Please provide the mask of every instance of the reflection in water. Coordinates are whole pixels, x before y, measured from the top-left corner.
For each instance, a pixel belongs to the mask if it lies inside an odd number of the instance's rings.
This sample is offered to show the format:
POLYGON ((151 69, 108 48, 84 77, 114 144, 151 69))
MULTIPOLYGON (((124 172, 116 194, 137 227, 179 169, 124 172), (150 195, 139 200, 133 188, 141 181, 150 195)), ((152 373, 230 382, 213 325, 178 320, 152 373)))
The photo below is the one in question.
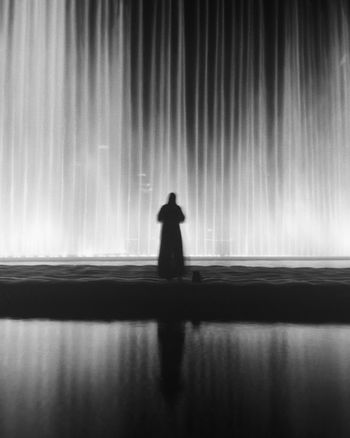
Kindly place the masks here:
POLYGON ((182 387, 181 370, 185 340, 185 327, 183 322, 158 322, 158 335, 159 351, 161 380, 161 390, 166 400, 170 403, 175 403, 182 387))
POLYGON ((196 328, 190 323, 149 322, 145 323, 116 322, 107 324, 62 322, 0 320, 0 434, 1 438, 24 437, 46 438, 79 437, 165 437, 172 436, 211 437, 246 436, 255 437, 350 437, 350 419, 348 413, 350 402, 350 327, 322 326, 223 324, 202 324, 196 328))

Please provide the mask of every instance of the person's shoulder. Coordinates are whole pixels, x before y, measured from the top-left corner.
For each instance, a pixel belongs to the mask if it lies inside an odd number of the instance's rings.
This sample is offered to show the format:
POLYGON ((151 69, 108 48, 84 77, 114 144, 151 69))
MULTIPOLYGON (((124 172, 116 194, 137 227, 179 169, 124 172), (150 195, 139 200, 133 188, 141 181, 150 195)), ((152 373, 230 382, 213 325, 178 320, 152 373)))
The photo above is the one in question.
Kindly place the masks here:
POLYGON ((160 211, 161 212, 163 212, 167 210, 167 204, 165 204, 161 206, 160 211))

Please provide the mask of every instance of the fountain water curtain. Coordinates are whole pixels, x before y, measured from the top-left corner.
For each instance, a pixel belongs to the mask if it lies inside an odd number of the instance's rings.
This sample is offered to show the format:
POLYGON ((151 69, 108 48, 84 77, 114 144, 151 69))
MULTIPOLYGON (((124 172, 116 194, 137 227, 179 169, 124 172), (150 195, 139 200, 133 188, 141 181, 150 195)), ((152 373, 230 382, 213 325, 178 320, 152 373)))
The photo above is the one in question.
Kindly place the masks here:
POLYGON ((160 229, 156 221, 157 210, 173 190, 187 217, 183 230, 186 253, 194 255, 239 256, 350 256, 350 22, 347 2, 341 0, 272 2, 259 0, 1 0, 0 13, 0 257, 156 255, 160 229))

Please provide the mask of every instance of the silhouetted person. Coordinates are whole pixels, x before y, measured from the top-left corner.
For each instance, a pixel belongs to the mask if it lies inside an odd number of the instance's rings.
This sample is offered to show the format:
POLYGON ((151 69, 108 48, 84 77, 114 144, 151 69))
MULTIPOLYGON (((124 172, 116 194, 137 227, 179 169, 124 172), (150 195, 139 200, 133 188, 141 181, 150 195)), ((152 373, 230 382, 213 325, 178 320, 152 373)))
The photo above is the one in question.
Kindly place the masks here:
POLYGON ((175 404, 182 389, 182 375, 181 371, 185 341, 185 327, 183 322, 175 322, 158 321, 158 341, 160 369, 160 385, 161 391, 166 401, 171 405, 175 404))
POLYGON ((158 272, 160 277, 170 279, 174 277, 181 277, 184 273, 184 262, 182 240, 180 228, 179 224, 185 220, 185 217, 180 207, 176 203, 176 196, 174 193, 170 193, 168 203, 162 206, 158 214, 158 221, 162 222, 161 239, 158 263, 158 272))

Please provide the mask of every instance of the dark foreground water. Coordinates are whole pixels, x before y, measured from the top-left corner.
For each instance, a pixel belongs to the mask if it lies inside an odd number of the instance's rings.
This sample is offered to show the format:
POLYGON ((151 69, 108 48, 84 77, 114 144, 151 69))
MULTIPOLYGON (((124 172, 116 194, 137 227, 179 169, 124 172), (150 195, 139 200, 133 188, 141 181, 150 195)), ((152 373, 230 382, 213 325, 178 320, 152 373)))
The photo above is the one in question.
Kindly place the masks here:
POLYGON ((319 326, 274 324, 167 322, 163 321, 92 323, 2 319, 0 323, 0 433, 1 437, 128 437, 247 437, 350 437, 350 327, 329 325, 319 326))

